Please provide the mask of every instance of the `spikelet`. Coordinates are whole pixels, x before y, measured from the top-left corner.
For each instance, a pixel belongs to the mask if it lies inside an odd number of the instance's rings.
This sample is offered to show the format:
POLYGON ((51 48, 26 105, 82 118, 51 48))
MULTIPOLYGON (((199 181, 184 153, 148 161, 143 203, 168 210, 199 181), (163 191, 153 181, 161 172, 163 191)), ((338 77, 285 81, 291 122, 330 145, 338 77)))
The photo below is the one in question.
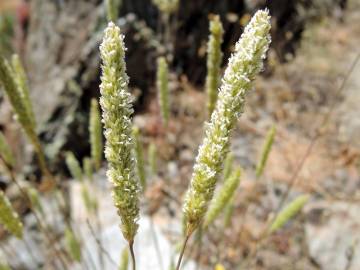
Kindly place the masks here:
POLYGON ((137 163, 136 164, 136 170, 142 189, 143 193, 146 189, 146 180, 144 158, 143 152, 143 148, 142 144, 140 140, 140 132, 138 128, 137 127, 133 127, 132 136, 133 136, 134 144, 134 155, 137 163))
POLYGON ((205 137, 203 143, 200 147, 193 173, 190 186, 187 192, 183 209, 187 223, 186 233, 190 235, 199 225, 206 212, 209 201, 212 199, 219 172, 221 171, 222 164, 229 148, 229 139, 231 131, 234 127, 236 121, 243 111, 245 103, 245 96, 252 86, 252 82, 263 66, 263 62, 270 42, 269 29, 270 31, 270 18, 267 11, 258 11, 254 16, 242 35, 235 48, 235 52, 231 57, 224 75, 217 102, 216 107, 211 117, 210 123, 206 125, 205 137))
POLYGON ((13 208, 10 202, 6 196, 3 191, 0 190, 0 224, 4 225, 4 226, 8 231, 14 235, 19 238, 22 238, 23 234, 23 225, 18 215, 13 208))
POLYGON ((81 181, 83 180, 83 174, 82 170, 78 161, 72 152, 67 152, 66 155, 66 164, 73 178, 78 180, 81 181))
POLYGON ((263 146, 261 158, 256 168, 256 177, 257 179, 260 178, 263 173, 266 163, 274 141, 274 138, 276 134, 276 129, 274 125, 268 132, 265 139, 265 142, 263 146))
POLYGON ((269 229, 269 233, 272 233, 280 229, 302 209, 309 199, 309 195, 300 195, 291 202, 281 211, 279 213, 275 218, 269 229))
POLYGON ((89 157, 85 157, 83 160, 83 167, 84 173, 87 178, 89 181, 93 181, 93 172, 92 161, 89 157))
POLYGON ((7 166, 14 167, 15 165, 15 159, 8 143, 5 138, 5 137, 1 131, 0 132, 0 155, 3 160, 6 164, 7 166))
POLYGON ((109 22, 111 21, 115 23, 119 16, 119 11, 122 1, 123 0, 105 0, 106 2, 106 7, 107 19, 109 22))
POLYGON ((27 189, 28 199, 29 197, 32 207, 33 211, 34 210, 36 209, 40 211, 40 213, 44 214, 44 211, 41 203, 40 198, 38 191, 34 188, 31 187, 27 189))
POLYGON ((150 169, 150 172, 152 176, 158 175, 157 174, 157 160, 156 145, 153 143, 152 142, 149 146, 148 151, 148 161, 150 169))
POLYGON ((223 178, 225 180, 229 177, 232 170, 233 165, 234 161, 234 155, 230 152, 229 152, 226 157, 225 161, 224 161, 223 178))
POLYGON ((17 83, 18 89, 21 96, 29 118, 31 122, 31 124, 34 130, 36 129, 36 124, 35 117, 33 109, 29 91, 28 80, 23 66, 18 55, 15 53, 12 57, 12 65, 15 82, 17 83))
POLYGON ((88 188, 85 184, 86 183, 82 183, 81 188, 81 194, 83 202, 88 213, 96 213, 96 212, 98 208, 98 203, 96 199, 90 196, 90 194, 88 188))
POLYGON ((156 82, 158 94, 159 103, 164 124, 167 125, 168 123, 170 111, 169 104, 169 96, 168 75, 168 66, 166 61, 164 57, 159 57, 157 63, 157 73, 156 82))
POLYGON ((152 1, 162 13, 169 15, 173 13, 178 10, 179 2, 179 0, 152 0, 152 1))
POLYGON ((231 173, 230 177, 226 179, 224 184, 219 191, 215 196, 211 202, 208 210, 205 216, 204 223, 204 229, 207 229, 209 225, 211 225, 216 218, 220 213, 226 206, 233 196, 240 182, 241 171, 240 169, 236 169, 231 173))
POLYGON ((131 117, 133 110, 131 102, 131 96, 128 90, 128 78, 124 59, 125 55, 124 38, 120 33, 120 29, 111 22, 105 30, 105 35, 102 43, 100 47, 102 62, 102 72, 100 89, 101 93, 100 104, 103 111, 102 117, 105 131, 104 133, 106 140, 105 156, 108 161, 109 165, 107 176, 110 181, 113 185, 113 199, 119 215, 121 219, 121 227, 123 235, 130 245, 133 243, 138 227, 137 222, 139 218, 139 200, 138 196, 140 189, 134 171, 134 166, 136 162, 132 156, 133 142, 131 135, 132 124, 131 117))
POLYGON ((221 50, 221 46, 223 39, 223 28, 219 16, 214 16, 210 23, 210 33, 209 40, 207 46, 207 72, 206 83, 207 99, 208 97, 207 104, 208 114, 210 117, 213 110, 214 110, 218 94, 218 88, 220 85, 220 71, 223 54, 221 50))
POLYGON ((231 225, 231 221, 233 213, 235 208, 234 201, 235 196, 233 195, 232 197, 227 204, 224 211, 224 228, 226 228, 230 226, 231 225))
POLYGON ((128 250, 125 248, 124 248, 121 253, 119 268, 119 270, 128 270, 129 261, 129 257, 128 250))
POLYGON ((96 170, 99 170, 101 166, 103 149, 102 136, 102 129, 100 112, 98 103, 96 99, 92 99, 91 102, 90 118, 89 125, 90 142, 91 148, 91 157, 96 170))
POLYGON ((21 94, 17 84, 14 78, 14 73, 6 59, 0 56, 0 81, 3 85, 6 93, 13 108, 16 114, 17 119, 23 128, 25 132, 32 142, 33 143, 38 141, 33 125, 24 102, 23 95, 21 94))
POLYGON ((80 262, 81 260, 81 245, 79 241, 74 234, 74 233, 70 228, 66 228, 65 233, 65 238, 66 248, 69 254, 74 261, 80 262))

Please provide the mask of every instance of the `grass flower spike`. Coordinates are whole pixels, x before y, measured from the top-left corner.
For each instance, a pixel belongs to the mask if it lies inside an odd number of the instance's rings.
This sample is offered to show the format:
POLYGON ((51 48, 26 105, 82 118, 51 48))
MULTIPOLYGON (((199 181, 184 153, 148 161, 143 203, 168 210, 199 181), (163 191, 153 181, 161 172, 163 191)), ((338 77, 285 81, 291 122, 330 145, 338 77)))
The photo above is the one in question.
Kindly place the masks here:
POLYGON ((140 133, 139 128, 135 127, 134 126, 133 131, 134 149, 134 153, 136 160, 136 169, 139 180, 142 187, 143 192, 145 191, 146 187, 145 163, 144 158, 143 149, 140 138, 140 133))
POLYGON ((78 161, 72 152, 67 152, 66 155, 66 164, 73 178, 78 180, 81 181, 83 180, 83 174, 82 170, 78 161))
POLYGON ((263 62, 270 43, 270 17, 267 11, 258 11, 251 20, 235 47, 235 51, 230 59, 224 75, 218 97, 218 100, 210 121, 206 126, 205 137, 197 156, 189 190, 187 192, 183 209, 185 214, 187 235, 191 235, 194 230, 199 226, 207 210, 209 201, 212 199, 215 187, 224 159, 228 153, 230 133, 244 108, 245 102, 245 96, 252 86, 252 82, 263 67, 263 62))
POLYGON ((131 116, 133 112, 131 95, 128 90, 128 76, 126 75, 124 38, 120 32, 120 28, 110 22, 108 26, 105 30, 105 34, 100 49, 102 61, 102 72, 100 89, 101 93, 100 103, 103 113, 104 134, 106 139, 105 156, 109 164, 109 168, 106 175, 113 185, 113 199, 119 215, 121 219, 121 227, 123 235, 128 242, 131 249, 138 227, 137 222, 139 218, 139 185, 134 172, 135 160, 132 155, 133 145, 131 116))
POLYGON ((84 173, 87 178, 87 180, 92 181, 93 181, 93 172, 92 161, 89 157, 85 157, 83 160, 83 169, 84 173))
POLYGON ((116 22, 119 16, 119 11, 122 0, 105 0, 106 2, 106 9, 107 17, 108 21, 116 22))
POLYGON ((262 175, 270 152, 274 141, 274 138, 276 134, 276 129, 274 125, 268 132, 266 136, 265 141, 262 152, 261 158, 256 168, 256 178, 258 178, 262 175))
POLYGON ((23 225, 18 215, 12 207, 9 200, 8 199, 5 195, 3 191, 0 191, 0 224, 4 225, 7 230, 14 235, 19 238, 22 238, 23 234, 23 225))
POLYGON ((225 161, 224 161, 223 178, 225 180, 229 177, 232 171, 233 167, 234 159, 234 155, 230 152, 229 152, 226 157, 225 161))
POLYGON ((91 150, 91 157, 96 170, 99 170, 101 166, 102 158, 103 147, 102 138, 102 131, 101 118, 98 103, 96 99, 92 99, 91 102, 90 116, 89 127, 90 140, 91 150))
POLYGON ((233 195, 230 199, 226 206, 225 205, 224 214, 224 226, 225 228, 230 227, 233 214, 235 207, 235 196, 233 195))
POLYGON ((224 184, 214 198, 211 203, 205 217, 204 224, 204 228, 207 229, 209 225, 211 225, 216 218, 229 202, 233 196, 240 182, 241 171, 240 169, 236 169, 230 176, 230 177, 226 179, 224 184))
POLYGON ((153 0, 152 2, 156 5, 159 10, 164 13, 170 15, 170 14, 175 12, 178 8, 179 2, 179 0, 153 0))
POLYGON ((214 110, 218 94, 218 88, 220 85, 220 68, 223 55, 221 50, 221 46, 223 38, 223 28, 219 16, 214 16, 210 23, 210 33, 209 40, 207 46, 207 67, 206 88, 208 100, 207 103, 208 114, 210 117, 213 110, 214 110))
POLYGON ((65 233, 65 235, 66 247, 69 254, 74 261, 80 262, 81 260, 81 245, 79 241, 74 234, 74 233, 70 228, 66 228, 65 233))
MULTIPOLYGON (((51 175, 47 168, 45 157, 42 147, 36 133, 34 123, 35 125, 35 121, 33 116, 31 116, 30 110, 31 106, 27 88, 21 88, 19 85, 23 84, 18 82, 21 80, 25 80, 25 75, 19 75, 14 72, 9 64, 6 59, 0 56, 0 81, 3 85, 10 102, 15 113, 18 121, 24 130, 27 136, 31 142, 37 155, 39 163, 40 168, 45 177, 49 180, 53 180, 51 175)), ((15 66, 17 66, 15 59, 15 66)))
POLYGON ((40 200, 40 196, 38 192, 35 188, 34 188, 31 187, 27 189, 27 193, 31 203, 32 207, 34 210, 36 209, 40 211, 40 213, 44 214, 45 213, 40 200))
POLYGON ((18 55, 16 54, 15 53, 12 57, 12 66, 14 73, 14 79, 18 86, 18 89, 22 98, 25 107, 27 111, 28 116, 30 120, 34 130, 36 129, 36 125, 35 116, 33 110, 32 103, 30 97, 30 93, 28 85, 28 80, 23 66, 18 55))
POLYGON ((1 131, 0 134, 0 156, 6 164, 7 166, 14 167, 15 165, 15 159, 8 143, 5 138, 5 137, 1 131))
POLYGON ((164 57, 160 57, 157 62, 157 75, 156 82, 158 93, 159 102, 161 110, 163 120, 166 126, 168 124, 169 116, 169 96, 168 75, 168 66, 164 57))
POLYGON ((3 85, 12 106, 15 111, 17 119, 20 123, 25 131, 27 135, 31 140, 31 141, 36 140, 37 142, 37 137, 29 115, 23 98, 23 94, 21 94, 16 81, 14 77, 14 72, 7 61, 7 60, 0 56, 0 81, 3 85))
POLYGON ((309 195, 300 195, 287 205, 275 218, 269 230, 270 234, 280 229, 292 218, 301 210, 308 201, 309 199, 309 195))
POLYGON ((91 196, 88 188, 85 183, 82 183, 81 190, 81 196, 85 207, 88 213, 96 213, 96 212, 98 208, 98 203, 96 199, 96 198, 91 196))

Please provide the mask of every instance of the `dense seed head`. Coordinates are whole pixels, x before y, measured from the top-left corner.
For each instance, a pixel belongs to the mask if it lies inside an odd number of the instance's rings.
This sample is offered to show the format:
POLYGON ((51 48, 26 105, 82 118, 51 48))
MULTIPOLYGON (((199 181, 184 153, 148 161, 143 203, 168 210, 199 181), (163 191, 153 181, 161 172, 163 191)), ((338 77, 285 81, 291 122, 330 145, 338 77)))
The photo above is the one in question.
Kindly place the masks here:
POLYGON ((212 199, 219 172, 220 173, 224 159, 228 153, 229 145, 229 138, 236 121, 243 111, 245 103, 245 97, 247 93, 251 88, 252 82, 263 67, 263 62, 270 43, 270 17, 267 11, 258 11, 253 17, 245 29, 240 39, 235 46, 235 51, 230 59, 223 78, 217 101, 215 110, 212 114, 210 122, 206 124, 205 138, 199 149, 195 164, 190 186, 185 198, 184 210, 186 222, 186 229, 188 234, 191 234, 199 225, 206 212, 210 200, 212 199))
POLYGON ((109 180, 113 185, 113 199, 119 215, 121 219, 121 227, 124 237, 132 244, 138 228, 137 222, 139 218, 139 202, 138 195, 140 189, 134 171, 135 160, 132 154, 133 146, 133 142, 131 134, 132 127, 131 116, 133 112, 131 95, 128 90, 128 77, 126 73, 125 59, 125 48, 123 38, 118 27, 114 24, 110 22, 108 26, 105 30, 105 34, 100 49, 102 64, 102 70, 100 90, 101 94, 100 103, 102 110, 102 116, 104 127, 104 133, 106 141, 105 156, 109 165, 107 176, 109 180))

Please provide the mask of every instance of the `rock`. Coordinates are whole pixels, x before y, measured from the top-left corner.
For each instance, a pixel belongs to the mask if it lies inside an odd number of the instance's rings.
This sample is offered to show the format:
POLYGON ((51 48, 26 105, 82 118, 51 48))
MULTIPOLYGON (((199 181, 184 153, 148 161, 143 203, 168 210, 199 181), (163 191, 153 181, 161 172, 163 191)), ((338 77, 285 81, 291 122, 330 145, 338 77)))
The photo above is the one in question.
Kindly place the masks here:
POLYGON ((306 238, 310 256, 320 265, 321 269, 332 270, 343 270, 341 269, 355 270, 360 269, 360 237, 358 234, 360 227, 360 206, 357 204, 353 204, 342 202, 322 202, 310 204, 304 210, 310 214, 316 212, 315 220, 309 219, 313 221, 306 224, 305 227, 306 238), (353 254, 351 260, 348 259, 351 252, 353 254))
MULTIPOLYGON (((127 248, 127 244, 122 235, 119 226, 120 221, 110 195, 110 186, 105 182, 104 177, 100 177, 102 186, 101 189, 98 183, 91 184, 91 194, 97 198, 99 205, 98 217, 101 223, 102 231, 96 231, 97 237, 99 237, 102 244, 111 258, 104 256, 105 265, 101 269, 106 270, 117 269, 115 263, 119 263, 121 251, 125 248, 127 248)), ((178 256, 170 242, 161 231, 162 226, 169 226, 169 224, 159 224, 156 219, 151 220, 149 216, 145 215, 141 215, 139 222, 139 229, 135 239, 135 252, 137 260, 137 270, 161 269, 155 247, 154 242, 154 231, 156 236, 162 259, 163 269, 169 269, 170 265, 172 259, 178 256)), ((86 220, 90 220, 92 228, 96 228, 96 218, 88 215, 81 197, 81 183, 73 181, 70 186, 70 197, 73 221, 81 233, 84 245, 83 249, 84 261, 92 261, 99 270, 100 264, 98 253, 98 246, 90 230, 86 220)), ((194 263, 190 262, 182 269, 187 270, 195 269, 194 263)), ((178 228, 177 234, 180 234, 181 226, 173 226, 173 223, 170 228, 178 228)), ((75 264, 73 269, 77 269, 75 264)), ((180 225, 181 220, 177 221, 180 225)))

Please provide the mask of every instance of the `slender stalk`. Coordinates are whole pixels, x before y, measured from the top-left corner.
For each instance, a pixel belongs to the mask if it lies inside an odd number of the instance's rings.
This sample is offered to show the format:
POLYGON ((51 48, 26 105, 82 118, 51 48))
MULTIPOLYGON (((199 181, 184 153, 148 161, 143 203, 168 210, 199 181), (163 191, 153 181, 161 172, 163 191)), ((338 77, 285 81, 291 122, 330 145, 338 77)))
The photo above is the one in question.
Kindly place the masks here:
POLYGON ((176 268, 176 270, 180 270, 181 265, 184 253, 186 249, 188 241, 191 235, 191 233, 188 233, 185 238, 183 244, 181 252, 179 256, 176 268))
POLYGON ((129 248, 131 256, 132 262, 132 270, 136 270, 136 263, 134 251, 133 245, 134 243, 135 242, 131 241, 129 243, 129 248))

